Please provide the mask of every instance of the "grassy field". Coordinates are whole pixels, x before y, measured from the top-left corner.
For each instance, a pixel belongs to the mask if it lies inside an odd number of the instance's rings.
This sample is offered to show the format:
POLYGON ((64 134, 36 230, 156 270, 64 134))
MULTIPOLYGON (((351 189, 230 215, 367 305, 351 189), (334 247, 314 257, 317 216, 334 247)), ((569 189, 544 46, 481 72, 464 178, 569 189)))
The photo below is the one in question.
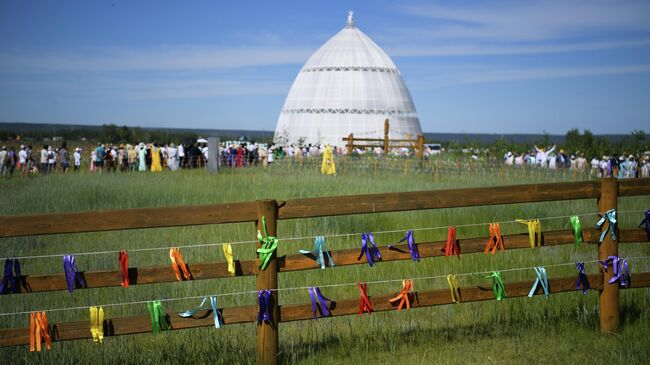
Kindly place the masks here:
MULTIPOLYGON (((347 363, 367 361, 378 363, 519 363, 616 362, 647 363, 650 352, 650 289, 622 290, 623 330, 617 336, 601 336, 598 332, 597 293, 569 293, 539 297, 414 309, 415 310, 281 324, 280 345, 284 363, 347 363)), ((54 175, 29 179, 17 178, 1 182, 0 211, 1 215, 233 202, 267 198, 282 199, 319 196, 502 185, 569 180, 568 174, 446 174, 412 170, 349 169, 344 176, 320 176, 312 169, 274 169, 244 169, 211 176, 203 171, 87 175, 54 175)), ((255 363, 255 324, 245 324, 162 333, 106 338, 103 345, 95 345, 89 340, 53 344, 52 352, 30 353, 26 347, 0 348, 1 357, 9 363, 255 363)), ((582 214, 583 227, 595 224, 596 200, 578 200, 569 202, 526 204, 295 220, 278 222, 279 255, 313 247, 311 239, 289 240, 294 237, 434 227, 414 233, 417 241, 445 239, 447 225, 480 224, 458 229, 458 238, 486 236, 488 222, 582 214)), ((459 259, 443 258, 382 263, 372 268, 362 265, 281 274, 279 286, 285 288, 396 279, 558 264, 597 259, 595 245, 568 245, 537 250, 519 250, 496 255, 468 254, 459 259)), ((240 224, 2 239, 5 256, 29 256, 254 240, 256 227, 250 223, 240 224)), ((6 296, 0 297, 0 313, 249 291, 255 288, 255 277, 99 289, 6 296)), ((620 228, 637 227, 643 213, 623 213, 649 209, 650 197, 620 199, 620 228)), ((77 256, 79 270, 117 269, 118 265, 116 254, 77 256)), ((61 272, 61 257, 20 260, 23 273, 61 272)), ((182 249, 186 263, 224 260, 220 246, 182 249)), ((129 253, 131 266, 169 265, 166 250, 129 253)), ((87 320, 88 310, 49 311, 50 323, 87 320)), ((107 307, 107 318, 132 315, 147 315, 146 304, 107 307)), ((324 295, 335 300, 359 297, 354 285, 323 289, 324 295)), ((220 307, 256 304, 256 295, 219 296, 220 307)), ((280 304, 309 303, 306 289, 280 292, 280 304)), ((326 242, 330 249, 360 247, 360 237, 329 237, 326 242)), ((162 303, 169 315, 196 307, 201 300, 181 300, 162 303)), ((620 257, 650 256, 650 247, 644 244, 621 245, 620 257)), ((255 242, 232 245, 236 259, 254 259, 255 242)), ((0 316, 1 328, 28 326, 28 315, 0 316)), ((370 295, 391 294, 402 288, 399 282, 369 285, 370 295)), ((415 290, 446 288, 446 280, 414 280, 415 290)), ((531 280, 535 273, 531 269, 504 273, 504 281, 531 280)), ((543 230, 568 229, 568 218, 542 220, 543 230)), ((575 266, 560 266, 547 269, 549 277, 575 276, 575 266)), ((379 246, 398 241, 404 233, 375 234, 379 246)), ((490 283, 480 275, 458 278, 461 286, 490 283)), ((648 259, 630 261, 632 272, 650 270, 648 259)), ((502 234, 526 232, 522 224, 502 224, 502 234)), ((597 272, 596 264, 587 264, 587 272, 597 272)))

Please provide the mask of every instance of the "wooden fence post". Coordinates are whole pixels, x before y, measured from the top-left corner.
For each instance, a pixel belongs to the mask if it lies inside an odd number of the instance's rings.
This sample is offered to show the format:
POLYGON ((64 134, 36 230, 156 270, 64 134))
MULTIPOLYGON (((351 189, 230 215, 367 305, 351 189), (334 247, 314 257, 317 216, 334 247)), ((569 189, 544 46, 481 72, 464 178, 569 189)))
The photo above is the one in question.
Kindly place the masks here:
MULTIPOLYGON (((613 276, 613 271, 611 267, 606 271, 600 270, 603 274, 603 287, 600 293, 599 299, 600 313, 600 329, 601 333, 612 333, 618 330, 620 313, 619 304, 619 288, 618 284, 607 284, 608 280, 613 276)), ((598 210, 602 214, 611 209, 617 209, 618 183, 615 178, 606 178, 601 180, 601 189, 600 196, 598 200, 598 210)), ((603 241, 599 246, 598 255, 599 260, 604 260, 611 256, 618 256, 618 243, 612 239, 608 232, 603 241)), ((605 225, 610 224, 607 221, 605 225)), ((609 228, 614 230, 614 227, 609 228)))
MULTIPOLYGON (((258 271, 256 284, 257 290, 272 290, 269 312, 271 316, 270 323, 263 322, 258 324, 257 341, 257 364, 264 365, 270 364, 274 365, 278 364, 278 357, 279 347, 278 336, 279 310, 278 292, 272 289, 277 289, 277 279, 278 265, 276 252, 274 253, 264 271, 258 271)), ((265 217, 266 227, 269 236, 276 236, 277 232, 277 226, 278 206, 276 200, 259 200, 257 203, 257 229, 264 234, 264 228, 262 225, 262 217, 265 217)))

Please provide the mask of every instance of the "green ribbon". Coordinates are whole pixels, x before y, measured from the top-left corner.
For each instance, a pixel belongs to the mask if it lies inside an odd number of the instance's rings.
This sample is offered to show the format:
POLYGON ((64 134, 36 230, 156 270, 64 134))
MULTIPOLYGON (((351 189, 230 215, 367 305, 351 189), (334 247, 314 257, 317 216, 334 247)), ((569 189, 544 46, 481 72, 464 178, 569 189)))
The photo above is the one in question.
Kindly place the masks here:
POLYGON ((166 315, 163 308, 161 303, 158 301, 153 301, 147 303, 148 308, 151 320, 152 320, 152 330, 153 334, 157 334, 161 332, 161 331, 165 331, 169 329, 169 326, 167 322, 166 315))
POLYGON ((501 272, 495 271, 490 275, 485 277, 487 279, 492 279, 492 288, 497 301, 503 300, 502 299, 507 297, 503 281, 501 272))
POLYGON ((277 248, 278 242, 278 237, 269 236, 268 233, 265 221, 265 217, 263 215, 262 220, 262 224, 264 231, 264 237, 262 236, 260 231, 258 229, 257 237, 261 244, 261 247, 256 250, 259 255, 259 263, 258 268, 264 271, 266 268, 273 254, 277 248))
POLYGON ((571 226, 572 226, 574 238, 575 245, 578 246, 583 242, 581 224, 578 216, 571 216, 569 221, 571 226))

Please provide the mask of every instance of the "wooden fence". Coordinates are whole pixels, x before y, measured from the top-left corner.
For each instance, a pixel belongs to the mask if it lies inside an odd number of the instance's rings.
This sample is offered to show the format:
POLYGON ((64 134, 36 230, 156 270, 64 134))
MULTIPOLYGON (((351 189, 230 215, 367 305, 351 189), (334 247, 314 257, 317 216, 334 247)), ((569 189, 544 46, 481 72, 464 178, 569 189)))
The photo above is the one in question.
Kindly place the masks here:
MULTIPOLYGON (((36 235, 106 231, 245 222, 254 222, 261 231, 261 217, 265 217, 269 236, 277 236, 277 220, 344 215, 477 206, 585 199, 597 199, 599 212, 617 208, 618 197, 650 195, 650 179, 615 180, 604 179, 600 181, 522 185, 496 187, 296 199, 284 201, 266 200, 239 203, 180 207, 135 209, 0 217, 0 238, 36 235)), ((274 255, 265 271, 258 271, 257 260, 236 260, 236 276, 257 276, 257 290, 272 289, 271 322, 258 324, 258 363, 275 364, 278 360, 278 323, 314 318, 311 304, 279 305, 277 286, 277 273, 321 268, 310 255, 287 255, 279 258, 274 255)), ((588 276, 591 287, 600 291, 600 327, 603 332, 615 332, 619 325, 619 285, 604 285, 613 275, 611 270, 588 276)), ((110 336, 150 332, 152 324, 148 316, 105 319, 104 334, 110 336)), ((67 286, 64 274, 26 275, 19 278, 23 293, 65 290, 67 286)), ((166 266, 128 268, 132 286, 177 281, 174 273, 166 266)), ((610 256, 618 256, 618 243, 647 242, 646 232, 638 229, 623 229, 618 232, 618 241, 613 241, 608 234, 598 248, 598 258, 602 260, 610 256)), ((51 324, 49 329, 54 341, 61 341, 92 338, 89 321, 51 324)), ((200 280, 230 277, 225 262, 189 264, 193 280, 200 280)), ((84 290, 121 285, 122 276, 120 271, 83 272, 86 282, 84 290)), ((222 307, 221 312, 224 325, 257 321, 258 306, 222 307)), ((202 311, 193 318, 170 316, 167 319, 173 330, 214 325, 209 311, 202 311)), ((452 304, 448 289, 417 292, 418 307, 452 304)), ((29 328, 0 329, 0 347, 29 344, 29 328)), ((574 244, 573 232, 567 230, 543 232, 542 246, 574 244)), ((460 287, 462 303, 494 299, 493 291, 478 287, 460 287)), ((330 251, 336 266, 367 264, 357 259, 358 249, 330 251)), ((359 299, 337 300, 331 316, 352 315, 358 313, 359 299)), ((551 293, 575 291, 575 276, 549 279, 551 293)), ((396 250, 380 249, 384 261, 407 260, 411 257, 406 245, 398 245, 396 250)), ((528 236, 519 234, 502 236, 508 250, 529 248, 528 236)), ((418 247, 422 258, 441 256, 440 249, 446 242, 419 242, 418 247)), ((526 296, 533 282, 526 281, 505 284, 508 297, 526 296)), ((486 237, 462 239, 463 254, 483 252, 486 237)), ((634 273, 631 288, 650 287, 650 272, 634 273)), ((373 296, 375 312, 395 309, 388 296, 373 296)), ((582 232, 586 242, 595 239, 600 232, 589 227, 582 232)))

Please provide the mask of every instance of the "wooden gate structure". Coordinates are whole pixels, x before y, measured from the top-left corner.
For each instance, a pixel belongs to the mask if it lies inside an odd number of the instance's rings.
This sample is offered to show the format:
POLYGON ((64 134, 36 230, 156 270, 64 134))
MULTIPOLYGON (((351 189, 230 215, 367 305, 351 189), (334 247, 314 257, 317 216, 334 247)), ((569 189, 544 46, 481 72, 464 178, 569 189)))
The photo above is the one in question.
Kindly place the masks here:
POLYGON ((348 155, 352 155, 354 148, 357 147, 363 148, 370 147, 381 147, 385 153, 389 153, 391 146, 391 142, 393 145, 407 143, 409 147, 413 147, 415 149, 417 158, 422 160, 424 157, 424 138, 422 134, 418 134, 415 139, 389 139, 389 132, 390 126, 389 119, 386 119, 384 123, 384 139, 374 138, 360 138, 356 137, 351 133, 347 138, 343 138, 342 141, 347 142, 346 145, 348 155), (354 142, 376 142, 374 143, 356 143, 354 142))
MULTIPOLYGON (((225 204, 153 208, 98 211, 0 217, 0 238, 41 235, 248 222, 256 224, 256 229, 261 229, 261 218, 265 217, 268 234, 277 237, 277 220, 389 212, 585 199, 597 199, 597 211, 602 212, 617 208, 618 197, 650 195, 650 179, 615 180, 604 179, 599 181, 534 184, 494 187, 296 199, 284 201, 266 200, 225 204)), ((279 351, 278 332, 280 322, 313 319, 311 304, 279 305, 277 275, 288 271, 321 269, 311 255, 293 254, 280 257, 273 255, 266 270, 260 272, 257 260, 236 260, 236 276, 257 276, 257 290, 271 290, 271 322, 257 323, 258 306, 225 307, 221 309, 223 324, 252 323, 258 327, 258 364, 277 364, 279 351)), ((600 326, 601 332, 615 332, 620 325, 619 284, 606 284, 613 274, 611 269, 587 276, 591 289, 599 291, 600 326)), ((148 316, 106 318, 103 324, 105 337, 151 332, 152 324, 148 316)), ((31 275, 18 278, 22 293, 5 295, 30 295, 29 293, 67 290, 65 274, 31 275)), ((133 286, 178 281, 168 265, 152 267, 130 267, 129 274, 133 286)), ((603 260, 610 256, 618 256, 618 244, 649 241, 645 231, 638 229, 620 229, 617 233, 618 241, 613 241, 608 233, 598 248, 598 259, 603 260)), ((89 321, 50 324, 48 329, 54 342, 92 338, 89 321)), ((122 275, 120 270, 83 272, 87 285, 77 290, 90 290, 121 285, 122 275)), ((189 263, 194 281, 231 277, 226 262, 189 263)), ((209 310, 196 313, 196 318, 167 317, 171 330, 214 326, 209 310)), ((448 288, 417 293, 419 307, 453 304, 448 288)), ((29 328, 0 329, 0 346, 29 345, 29 328)), ((541 247, 575 243, 572 230, 543 231, 541 247)), ((477 286, 459 287, 462 303, 495 299, 492 291, 477 286)), ((357 259, 358 249, 330 250, 335 266, 367 264, 357 259)), ((359 298, 337 300, 330 316, 357 315, 359 306, 359 298)), ((549 278, 551 294, 576 291, 574 277, 549 278)), ((398 245, 396 250, 379 247, 384 262, 412 259, 406 245, 398 245)), ((527 233, 502 236, 507 250, 530 249, 527 233)), ((444 256, 440 249, 446 241, 418 243, 421 259, 444 256)), ((460 239, 463 254, 482 253, 487 237, 460 239)), ((533 281, 504 283, 509 298, 526 296, 533 281)), ((388 301, 389 295, 371 296, 375 312, 393 310, 396 306, 388 301)), ((650 272, 635 272, 630 288, 650 287, 650 272)), ((601 231, 586 227, 582 232, 585 242, 596 240, 601 231)))

